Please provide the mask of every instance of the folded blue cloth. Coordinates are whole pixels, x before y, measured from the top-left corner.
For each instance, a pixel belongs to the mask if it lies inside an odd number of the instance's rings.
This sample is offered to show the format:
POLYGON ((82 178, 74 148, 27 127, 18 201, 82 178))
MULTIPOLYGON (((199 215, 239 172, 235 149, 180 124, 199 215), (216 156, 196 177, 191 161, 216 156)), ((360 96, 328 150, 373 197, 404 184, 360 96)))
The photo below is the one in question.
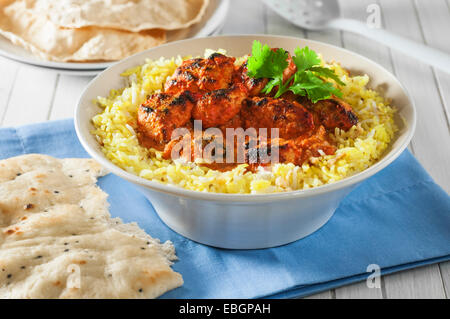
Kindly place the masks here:
MULTIPOLYGON (((164 241, 171 240, 175 245, 179 259, 172 267, 182 274, 185 281, 183 286, 164 295, 163 298, 239 298, 303 296, 365 279, 370 273, 366 273, 368 264, 378 264, 384 274, 450 259, 450 196, 436 184, 409 152, 405 151, 396 161, 358 187, 343 201, 330 221, 315 233, 301 240, 281 247, 259 250, 229 250, 213 248, 196 243, 177 234, 163 224, 148 201, 132 184, 111 174, 99 179, 99 186, 109 194, 110 211, 113 216, 119 216, 126 222, 135 221, 151 235, 164 241)), ((0 128, 0 159, 28 153, 42 153, 58 157, 87 157, 75 134, 72 119, 12 128, 0 128)))

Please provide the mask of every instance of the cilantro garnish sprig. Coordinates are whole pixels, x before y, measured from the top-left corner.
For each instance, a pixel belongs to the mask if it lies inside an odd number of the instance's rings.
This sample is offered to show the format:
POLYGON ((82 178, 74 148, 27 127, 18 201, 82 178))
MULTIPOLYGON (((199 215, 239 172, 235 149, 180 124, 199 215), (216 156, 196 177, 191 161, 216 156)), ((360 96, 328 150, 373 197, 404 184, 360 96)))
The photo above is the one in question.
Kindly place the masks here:
POLYGON ((272 50, 267 44, 263 45, 258 41, 254 40, 252 48, 252 54, 248 59, 247 63, 248 75, 254 78, 268 78, 269 80, 265 87, 263 88, 262 93, 269 94, 275 87, 279 87, 274 98, 280 97, 284 92, 291 91, 296 95, 307 96, 314 103, 320 100, 329 99, 334 95, 342 98, 342 92, 331 82, 324 80, 329 78, 341 86, 346 85, 338 77, 334 70, 320 66, 321 61, 316 52, 307 47, 301 48, 297 47, 294 51, 292 58, 297 68, 296 73, 283 83, 283 72, 288 65, 287 59, 289 54, 283 49, 272 50))

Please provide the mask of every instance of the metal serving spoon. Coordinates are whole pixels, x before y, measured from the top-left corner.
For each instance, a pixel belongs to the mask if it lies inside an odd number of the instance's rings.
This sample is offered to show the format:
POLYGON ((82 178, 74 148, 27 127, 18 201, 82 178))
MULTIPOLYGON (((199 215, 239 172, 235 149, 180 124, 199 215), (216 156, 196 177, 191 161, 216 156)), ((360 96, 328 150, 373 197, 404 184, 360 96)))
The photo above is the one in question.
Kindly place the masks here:
POLYGON ((268 6, 284 18, 296 25, 307 30, 320 30, 330 28, 338 29, 360 34, 365 36, 432 66, 439 68, 450 74, 450 55, 446 53, 419 43, 388 32, 382 29, 369 28, 367 24, 357 20, 341 18, 338 0, 263 0, 268 6))

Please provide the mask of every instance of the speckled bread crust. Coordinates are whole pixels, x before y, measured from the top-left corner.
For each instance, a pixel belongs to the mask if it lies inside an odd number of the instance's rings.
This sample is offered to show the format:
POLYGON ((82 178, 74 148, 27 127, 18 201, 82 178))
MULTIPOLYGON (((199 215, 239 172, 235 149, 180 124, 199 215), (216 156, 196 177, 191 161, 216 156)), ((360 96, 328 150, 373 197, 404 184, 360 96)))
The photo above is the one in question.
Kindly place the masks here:
POLYGON ((182 277, 170 268, 171 260, 176 259, 173 245, 169 242, 162 244, 148 235, 135 224, 123 224, 120 219, 111 217, 108 211, 107 194, 95 185, 97 178, 105 173, 99 164, 91 159, 56 159, 49 156, 32 154, 12 158, 0 161, 0 298, 154 298, 183 284, 182 277))

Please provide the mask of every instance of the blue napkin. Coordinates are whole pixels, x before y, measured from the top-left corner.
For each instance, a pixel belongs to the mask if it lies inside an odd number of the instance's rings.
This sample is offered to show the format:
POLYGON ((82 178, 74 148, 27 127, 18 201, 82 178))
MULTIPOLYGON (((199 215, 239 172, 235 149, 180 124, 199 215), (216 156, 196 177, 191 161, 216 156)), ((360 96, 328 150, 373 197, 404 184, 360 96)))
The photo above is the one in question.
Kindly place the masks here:
MULTIPOLYGON (((183 286, 164 295, 163 298, 229 298, 286 297, 303 296, 365 279, 372 273, 366 272, 369 264, 380 265, 383 274, 443 261, 450 259, 450 196, 438 186, 409 152, 405 151, 396 161, 358 187, 343 201, 330 221, 315 233, 299 241, 277 248, 241 251, 212 248, 191 241, 170 230, 157 216, 152 206, 140 192, 130 183, 110 174, 99 179, 99 186, 109 194, 110 211, 113 216, 119 216, 126 222, 137 221, 139 225, 154 237, 174 242, 179 260, 172 267, 182 274, 185 281, 183 286)), ((58 157, 87 157, 76 136, 71 119, 13 128, 0 128, 0 159, 28 153, 42 153, 58 157)))

